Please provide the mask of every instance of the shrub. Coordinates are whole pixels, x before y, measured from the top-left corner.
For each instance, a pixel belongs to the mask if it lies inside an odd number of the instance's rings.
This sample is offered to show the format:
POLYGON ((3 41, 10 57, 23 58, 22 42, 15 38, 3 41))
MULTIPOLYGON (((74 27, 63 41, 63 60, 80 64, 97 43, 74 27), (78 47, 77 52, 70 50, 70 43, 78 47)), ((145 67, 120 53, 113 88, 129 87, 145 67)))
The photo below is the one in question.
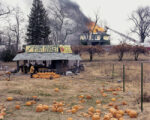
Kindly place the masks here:
POLYGON ((8 62, 12 61, 16 54, 16 52, 12 49, 7 49, 2 51, 0 56, 1 60, 5 62, 8 62))
POLYGON ((86 51, 88 53, 90 57, 90 61, 94 60, 93 59, 93 55, 96 54, 102 54, 106 51, 100 46, 96 46, 88 45, 89 46, 85 46, 83 49, 85 53, 86 51))
POLYGON ((144 54, 145 55, 149 53, 148 49, 143 46, 135 45, 137 46, 132 46, 132 47, 131 51, 134 56, 135 61, 137 61, 140 54, 144 54))
POLYGON ((121 44, 114 46, 112 48, 110 52, 110 53, 115 54, 119 55, 118 56, 118 60, 121 61, 122 61, 124 54, 130 52, 131 48, 131 45, 129 45, 125 43, 121 43, 121 44))
POLYGON ((74 54, 81 54, 83 51, 83 47, 85 46, 80 45, 76 46, 78 45, 74 46, 71 47, 74 54))

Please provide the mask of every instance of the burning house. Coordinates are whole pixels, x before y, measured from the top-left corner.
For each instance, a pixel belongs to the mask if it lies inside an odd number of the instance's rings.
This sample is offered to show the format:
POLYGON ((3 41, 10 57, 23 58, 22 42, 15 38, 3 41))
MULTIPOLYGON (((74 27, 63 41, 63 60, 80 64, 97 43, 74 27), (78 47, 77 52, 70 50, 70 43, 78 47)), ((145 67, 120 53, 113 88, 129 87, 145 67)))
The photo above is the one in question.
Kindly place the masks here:
POLYGON ((100 27, 93 22, 90 22, 87 27, 88 27, 88 30, 84 32, 82 32, 84 33, 80 35, 80 38, 81 44, 86 45, 110 45, 110 36, 104 28, 100 27))

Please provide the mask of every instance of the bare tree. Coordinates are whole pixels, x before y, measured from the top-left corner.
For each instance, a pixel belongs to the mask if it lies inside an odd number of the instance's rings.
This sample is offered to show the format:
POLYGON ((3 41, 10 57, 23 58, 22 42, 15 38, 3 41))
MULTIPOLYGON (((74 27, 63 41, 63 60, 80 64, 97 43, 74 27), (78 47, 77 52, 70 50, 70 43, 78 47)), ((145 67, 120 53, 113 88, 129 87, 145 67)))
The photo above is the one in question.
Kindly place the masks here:
POLYGON ((135 11, 133 12, 129 18, 129 20, 131 20, 133 22, 134 26, 133 30, 132 28, 131 30, 132 32, 137 34, 140 38, 140 42, 143 43, 144 43, 145 39, 150 36, 150 7, 140 7, 135 11))
POLYGON ((134 60, 137 61, 140 54, 147 55, 149 54, 149 52, 147 48, 143 46, 135 45, 137 46, 132 46, 131 51, 131 52, 134 56, 134 60))
POLYGON ((10 13, 10 9, 8 7, 6 8, 5 9, 0 1, 0 16, 2 16, 10 13))
MULTIPOLYGON (((13 24, 8 20, 9 27, 10 31, 12 31, 14 34, 16 38, 16 51, 18 51, 18 48, 20 41, 22 31, 21 26, 24 21, 23 13, 19 7, 17 7, 14 9, 14 13, 13 11, 12 15, 15 19, 15 23, 13 24)), ((9 36, 11 35, 8 34, 9 39, 10 37, 9 36)))
POLYGON ((93 59, 94 54, 100 54, 98 55, 106 53, 105 52, 105 51, 101 46, 97 46, 87 45, 89 46, 82 47, 83 51, 88 53, 90 57, 90 62, 94 60, 93 59))
POLYGON ((78 19, 77 21, 76 19, 77 17, 71 14, 77 12, 78 8, 78 6, 75 7, 71 7, 71 5, 73 5, 75 6, 74 3, 70 3, 69 2, 70 6, 66 5, 67 6, 63 5, 62 6, 62 2, 55 0, 50 1, 52 2, 48 9, 50 14, 50 23, 52 34, 51 32, 50 39, 52 39, 54 44, 66 44, 67 42, 67 38, 72 35, 76 33, 82 29, 80 29, 81 27, 81 23, 83 28, 84 28, 82 22, 84 21, 83 17, 84 16, 79 13, 81 12, 75 13, 78 14, 78 19), (80 18, 82 19, 79 20, 79 18, 80 18))
POLYGON ((3 28, 3 35, 4 43, 8 48, 8 49, 12 47, 13 45, 14 47, 14 45, 16 42, 15 38, 16 40, 15 36, 14 31, 13 33, 10 29, 10 26, 5 26, 7 27, 3 28))
MULTIPOLYGON (((5 7, 4 3, 3 5, 2 2, 0 2, 0 18, 7 17, 6 14, 7 16, 10 12, 10 11, 9 7, 5 7)), ((2 30, 1 32, 0 30, 0 34, 3 34, 2 30)))
POLYGON ((65 8, 64 8, 57 3, 56 1, 52 1, 52 6, 49 6, 49 11, 51 14, 50 20, 50 24, 52 31, 51 36, 53 40, 54 44, 65 44, 67 37, 75 32, 75 30, 73 26, 74 23, 71 23, 69 18, 68 17, 65 12, 65 8))
POLYGON ((121 61, 122 61, 123 57, 125 53, 129 53, 131 49, 131 45, 124 43, 120 43, 120 44, 112 47, 110 51, 110 54, 117 54, 118 56, 118 60, 121 61))

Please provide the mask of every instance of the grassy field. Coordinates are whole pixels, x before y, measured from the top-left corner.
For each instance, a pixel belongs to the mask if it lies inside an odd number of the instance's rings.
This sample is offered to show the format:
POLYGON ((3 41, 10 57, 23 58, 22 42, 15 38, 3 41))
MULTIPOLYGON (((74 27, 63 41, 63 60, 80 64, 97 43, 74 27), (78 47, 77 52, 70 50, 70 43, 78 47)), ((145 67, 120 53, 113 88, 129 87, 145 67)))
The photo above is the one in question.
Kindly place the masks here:
MULTIPOLYGON (((84 61, 83 63, 85 67, 85 71, 78 75, 70 76, 61 76, 60 78, 51 80, 47 79, 31 79, 29 75, 24 75, 20 73, 19 74, 11 75, 11 80, 9 81, 6 80, 7 76, 0 76, 0 105, 5 106, 6 110, 5 120, 66 120, 71 117, 75 120, 91 120, 91 117, 84 117, 83 114, 88 112, 88 108, 92 106, 96 109, 101 109, 101 119, 108 113, 108 109, 112 107, 107 105, 111 102, 112 97, 117 99, 113 104, 118 106, 118 108, 122 110, 131 109, 135 110, 139 113, 137 118, 131 118, 126 114, 123 116, 124 120, 149 120, 150 116, 150 103, 144 101, 144 111, 145 112, 141 113, 140 108, 140 64, 142 62, 138 61, 136 62, 132 60, 132 57, 127 57, 121 62, 116 61, 116 56, 96 56, 93 62, 88 62, 88 54, 83 56, 84 61), (64 103, 64 112, 60 113, 51 111, 52 106, 55 101, 64 103), (122 67, 124 63, 126 70, 126 92, 122 92, 122 67), (40 112, 41 113, 36 112, 36 106, 40 104, 44 104, 49 106, 50 108, 48 111, 40 112), (103 97, 100 92, 102 90, 115 89, 117 88, 121 88, 121 91, 116 91, 118 95, 113 96, 113 92, 106 91, 107 97, 103 97), (31 96, 35 96, 39 97, 36 100, 37 103, 31 106, 26 106, 25 103, 33 98, 31 96), (74 105, 79 105, 83 108, 74 114, 68 112, 74 105), (81 103, 78 97, 79 95, 90 96, 93 98, 89 99, 84 98, 85 102, 81 103), (21 106, 20 110, 16 110, 14 106, 18 104, 22 105, 21 106), (8 97, 12 97, 15 99, 11 101, 5 100, 8 97), (96 100, 100 100, 102 104, 98 105, 96 104, 96 100), (128 103, 126 106, 120 104, 124 101, 128 103), (112 77, 112 75, 113 63, 114 65, 114 73, 112 77), (54 91, 55 88, 59 88, 59 92, 54 91)), ((149 57, 141 57, 140 60, 144 62, 144 93, 150 94, 150 86, 149 88, 150 82, 150 68, 149 57)), ((15 63, 4 63, 11 67, 15 67, 15 63)))

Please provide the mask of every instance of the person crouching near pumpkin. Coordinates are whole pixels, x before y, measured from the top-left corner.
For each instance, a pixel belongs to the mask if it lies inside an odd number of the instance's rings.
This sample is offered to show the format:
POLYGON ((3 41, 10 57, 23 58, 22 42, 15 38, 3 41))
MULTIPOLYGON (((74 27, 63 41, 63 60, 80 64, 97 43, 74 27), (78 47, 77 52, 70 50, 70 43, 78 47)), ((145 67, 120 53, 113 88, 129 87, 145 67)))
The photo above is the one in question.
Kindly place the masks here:
POLYGON ((34 73, 34 67, 33 64, 30 68, 30 76, 32 79, 32 77, 34 73))

